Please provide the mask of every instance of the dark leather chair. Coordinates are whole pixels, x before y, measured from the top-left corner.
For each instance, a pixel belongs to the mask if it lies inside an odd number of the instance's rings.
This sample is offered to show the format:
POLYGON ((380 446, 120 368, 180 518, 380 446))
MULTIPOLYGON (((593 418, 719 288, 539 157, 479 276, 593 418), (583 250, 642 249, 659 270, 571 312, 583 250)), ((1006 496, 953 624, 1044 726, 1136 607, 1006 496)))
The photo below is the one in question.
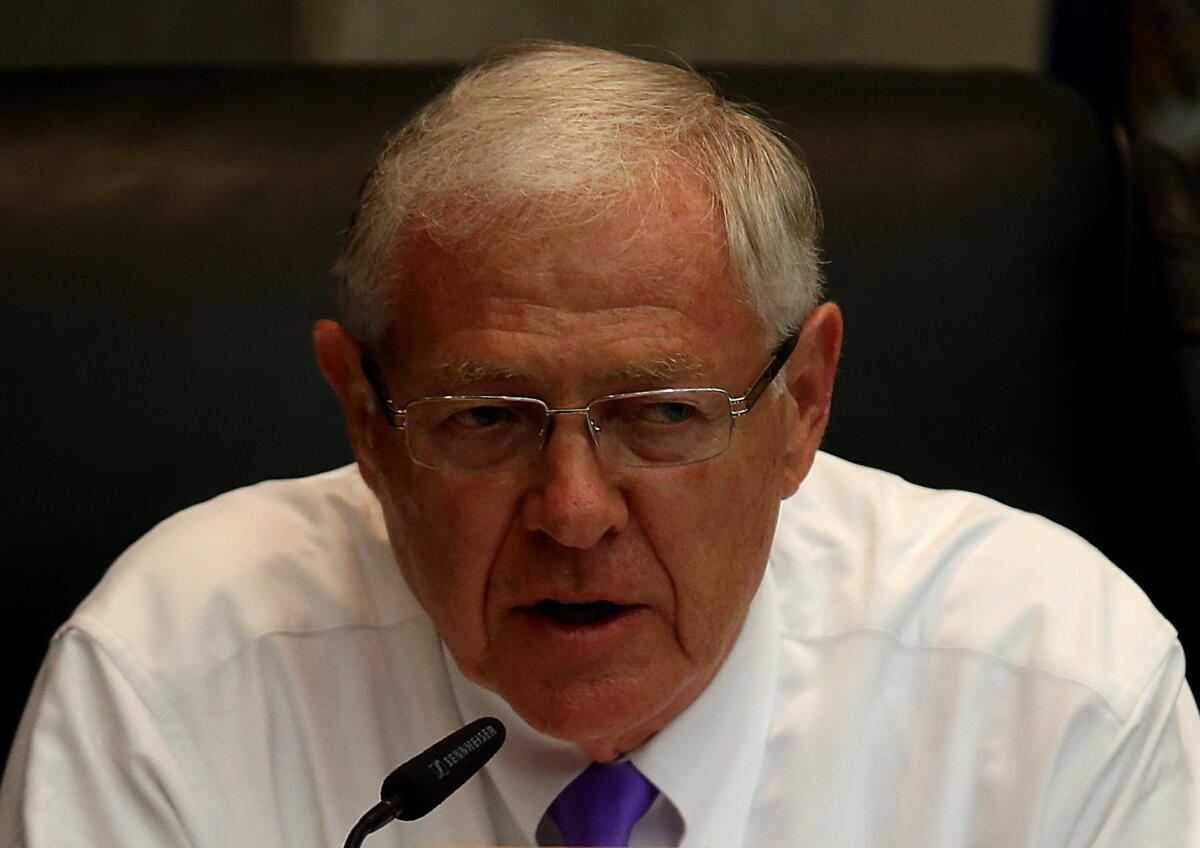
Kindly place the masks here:
MULTIPOLYGON (((4 326, 0 341, 6 379, 3 637, 13 662, 0 727, 6 741, 49 636, 124 546, 171 512, 242 483, 321 470, 349 460, 337 408, 310 354, 309 326, 332 311, 329 270, 363 175, 391 129, 453 73, 444 67, 153 70, 23 73, 0 76, 0 265, 4 326)), ((886 468, 926 485, 972 489, 1047 515, 1090 539, 1133 575, 1185 633, 1192 625, 1178 565, 1196 565, 1190 525, 1198 513, 1196 462, 1158 241, 1138 223, 1155 217, 1140 204, 1135 160, 1082 98, 1049 81, 1010 73, 904 73, 853 68, 745 68, 718 74, 730 92, 765 104, 807 154, 826 212, 829 291, 846 311, 847 339, 827 448, 850 459, 886 468)))

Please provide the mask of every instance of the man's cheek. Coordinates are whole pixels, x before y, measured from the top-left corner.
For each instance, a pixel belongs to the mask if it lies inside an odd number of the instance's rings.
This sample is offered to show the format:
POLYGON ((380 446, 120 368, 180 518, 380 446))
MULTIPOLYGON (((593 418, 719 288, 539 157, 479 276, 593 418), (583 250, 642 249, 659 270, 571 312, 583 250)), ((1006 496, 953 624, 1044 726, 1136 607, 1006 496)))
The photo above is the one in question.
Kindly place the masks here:
POLYGON ((426 582, 437 595, 439 606, 477 617, 482 615, 494 569, 498 567, 498 552, 501 548, 509 525, 498 511, 483 504, 472 506, 455 499, 445 499, 428 508, 429 520, 423 521, 417 546, 424 566, 426 582))

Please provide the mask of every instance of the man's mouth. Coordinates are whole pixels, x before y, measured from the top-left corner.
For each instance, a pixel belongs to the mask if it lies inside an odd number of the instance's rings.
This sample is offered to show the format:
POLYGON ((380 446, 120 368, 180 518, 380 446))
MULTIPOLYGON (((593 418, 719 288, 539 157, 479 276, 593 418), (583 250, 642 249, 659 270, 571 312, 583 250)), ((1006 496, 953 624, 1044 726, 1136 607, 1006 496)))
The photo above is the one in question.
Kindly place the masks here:
POLYGON ((629 608, 609 601, 599 601, 583 603, 567 603, 551 600, 545 600, 531 607, 532 612, 562 625, 583 626, 598 624, 613 618, 629 608))

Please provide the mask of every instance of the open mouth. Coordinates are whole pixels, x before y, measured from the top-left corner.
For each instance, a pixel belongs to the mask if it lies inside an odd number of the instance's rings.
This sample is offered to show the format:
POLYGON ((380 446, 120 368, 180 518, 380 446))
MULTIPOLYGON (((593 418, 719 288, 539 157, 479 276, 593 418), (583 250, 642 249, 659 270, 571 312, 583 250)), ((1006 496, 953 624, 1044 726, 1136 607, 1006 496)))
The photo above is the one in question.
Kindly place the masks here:
POLYGON ((565 603, 546 599, 531 608, 534 613, 547 618, 559 624, 577 626, 593 625, 609 620, 627 609, 625 606, 605 601, 582 603, 565 603))

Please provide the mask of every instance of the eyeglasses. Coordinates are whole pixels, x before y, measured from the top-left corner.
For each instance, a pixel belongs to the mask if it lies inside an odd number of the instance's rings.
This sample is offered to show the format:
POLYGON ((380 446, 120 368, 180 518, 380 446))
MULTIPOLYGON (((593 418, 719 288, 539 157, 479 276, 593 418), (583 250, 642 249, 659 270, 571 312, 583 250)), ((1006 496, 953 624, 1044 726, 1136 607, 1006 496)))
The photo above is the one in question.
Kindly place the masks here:
POLYGON ((714 458, 727 450, 736 419, 749 413, 770 382, 776 377, 799 341, 795 333, 782 343, 750 389, 739 398, 720 388, 673 388, 608 395, 577 408, 552 408, 538 398, 486 395, 421 397, 397 409, 389 397, 379 368, 371 357, 362 356, 362 370, 377 397, 390 426, 404 432, 411 457, 416 464, 436 470, 472 473, 499 471, 531 464, 542 452, 558 416, 583 415, 599 456, 615 465, 637 467, 665 467, 691 464, 714 458))

